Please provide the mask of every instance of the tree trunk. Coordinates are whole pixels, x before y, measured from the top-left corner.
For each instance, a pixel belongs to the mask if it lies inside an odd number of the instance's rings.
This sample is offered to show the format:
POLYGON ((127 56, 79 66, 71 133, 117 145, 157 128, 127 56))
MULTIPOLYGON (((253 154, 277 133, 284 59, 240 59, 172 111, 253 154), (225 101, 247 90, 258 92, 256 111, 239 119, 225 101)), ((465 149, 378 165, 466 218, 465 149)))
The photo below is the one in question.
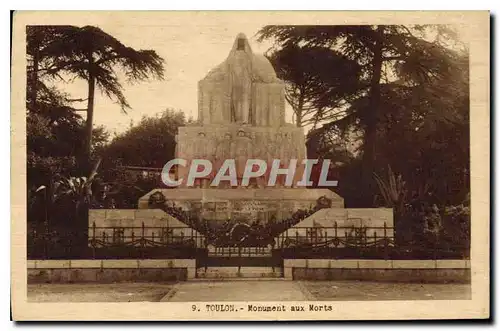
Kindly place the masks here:
POLYGON ((378 26, 376 32, 376 38, 373 49, 372 70, 372 75, 370 85, 370 93, 369 106, 366 112, 363 164, 362 177, 365 188, 364 192, 363 203, 366 207, 370 207, 373 203, 373 194, 376 188, 374 184, 373 174, 374 170, 376 151, 377 130, 378 118, 381 96, 381 88, 380 83, 383 59, 382 56, 382 39, 383 27, 378 26))
POLYGON ((89 65, 88 72, 89 76, 88 85, 88 103, 87 108, 86 131, 86 135, 85 158, 84 162, 86 170, 90 171, 91 164, 90 160, 91 156, 92 140, 93 122, 94 104, 95 86, 95 82, 93 56, 93 52, 91 51, 88 56, 89 65))

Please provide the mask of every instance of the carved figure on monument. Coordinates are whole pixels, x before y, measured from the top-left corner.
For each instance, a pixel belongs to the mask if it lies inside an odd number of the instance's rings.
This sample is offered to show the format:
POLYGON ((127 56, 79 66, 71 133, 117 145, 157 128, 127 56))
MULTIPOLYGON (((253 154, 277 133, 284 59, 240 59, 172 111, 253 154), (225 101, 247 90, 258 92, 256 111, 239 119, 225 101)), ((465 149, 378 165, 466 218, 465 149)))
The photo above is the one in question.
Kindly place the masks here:
POLYGON ((216 159, 224 161, 226 159, 232 158, 231 157, 231 134, 229 133, 225 133, 223 139, 219 143, 217 146, 216 153, 216 159))
POLYGON ((245 39, 237 39, 237 48, 233 55, 228 58, 229 80, 230 87, 230 96, 231 122, 242 124, 250 124, 252 77, 252 54, 250 50, 245 51, 246 46, 245 39))
POLYGON ((184 139, 184 143, 182 147, 180 147, 179 152, 180 154, 177 156, 184 158, 189 158, 190 155, 193 155, 194 151, 194 147, 196 142, 196 139, 192 137, 187 137, 184 139))
MULTIPOLYGON (((226 159, 231 159, 232 157, 231 153, 232 145, 231 135, 228 131, 227 133, 225 133, 223 138, 218 144, 216 148, 214 169, 218 171, 221 167, 226 159)), ((225 181, 220 183, 220 188, 227 188, 231 185, 225 181)))
POLYGON ((194 144, 194 151, 193 156, 196 158, 200 159, 204 159, 212 161, 214 153, 213 139, 207 139, 206 134, 203 132, 199 132, 194 144))
POLYGON ((273 67, 265 56, 253 54, 245 34, 239 34, 235 41, 227 59, 209 72, 205 78, 199 82, 199 118, 203 124, 228 123, 249 124, 259 126, 281 126, 284 122, 284 101, 283 94, 284 84, 277 77, 273 67))
POLYGON ((233 142, 231 148, 231 153, 234 157, 236 165, 236 171, 239 185, 243 176, 244 172, 246 163, 248 159, 253 157, 253 145, 251 139, 247 136, 243 130, 239 130, 238 135, 233 142))
MULTIPOLYGON (((201 159, 208 160, 212 163, 214 161, 215 147, 212 139, 207 139, 205 132, 199 132, 195 140, 194 144, 193 159, 201 159)), ((207 187, 211 180, 214 176, 213 169, 212 172, 204 178, 199 179, 197 184, 199 184, 194 187, 199 186, 205 188, 207 187)))

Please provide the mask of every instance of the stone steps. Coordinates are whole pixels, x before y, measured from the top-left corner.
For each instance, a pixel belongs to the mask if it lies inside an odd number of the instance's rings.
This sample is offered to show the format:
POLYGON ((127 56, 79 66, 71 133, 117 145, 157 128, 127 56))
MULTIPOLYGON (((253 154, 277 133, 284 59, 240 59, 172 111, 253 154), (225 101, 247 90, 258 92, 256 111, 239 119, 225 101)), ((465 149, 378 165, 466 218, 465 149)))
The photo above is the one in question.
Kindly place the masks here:
POLYGON ((279 278, 283 277, 283 269, 278 267, 248 267, 245 266, 241 267, 214 267, 202 268, 198 268, 197 271, 196 278, 205 279, 213 279, 248 278, 279 278))

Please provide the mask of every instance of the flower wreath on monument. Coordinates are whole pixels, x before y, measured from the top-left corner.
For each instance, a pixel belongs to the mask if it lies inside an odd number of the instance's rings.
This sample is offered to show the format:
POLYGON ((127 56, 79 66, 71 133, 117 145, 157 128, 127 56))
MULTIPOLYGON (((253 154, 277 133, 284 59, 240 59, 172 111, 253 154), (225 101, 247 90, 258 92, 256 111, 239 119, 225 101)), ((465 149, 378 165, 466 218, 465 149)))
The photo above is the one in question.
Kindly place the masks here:
POLYGON ((212 244, 216 246, 230 246, 234 247, 241 246, 267 246, 273 244, 273 239, 268 234, 265 227, 257 223, 253 223, 249 224, 243 221, 235 220, 227 220, 223 226, 212 232, 207 241, 208 244, 212 244))
POLYGON ((151 194, 148 200, 148 206, 151 208, 162 208, 164 207, 166 202, 166 198, 165 197, 161 191, 156 191, 155 193, 151 194))

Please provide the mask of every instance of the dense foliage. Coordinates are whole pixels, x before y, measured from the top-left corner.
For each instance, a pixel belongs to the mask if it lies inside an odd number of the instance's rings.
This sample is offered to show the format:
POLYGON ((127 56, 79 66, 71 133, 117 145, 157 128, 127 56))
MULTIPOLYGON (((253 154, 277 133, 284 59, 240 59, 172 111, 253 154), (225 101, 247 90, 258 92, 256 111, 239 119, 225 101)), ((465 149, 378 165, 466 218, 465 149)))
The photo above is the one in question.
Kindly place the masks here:
MULTIPOLYGON (((175 158, 175 148, 176 144, 175 137, 178 127, 188 123, 183 112, 168 109, 154 117, 145 117, 138 123, 132 126, 125 132, 116 136, 97 153, 103 158, 103 169, 101 173, 101 180, 107 190, 106 194, 107 202, 112 199, 114 208, 136 208, 139 198, 155 188, 163 186, 159 173, 167 161, 175 158), (131 171, 128 167, 133 167, 139 170, 131 171), (149 173, 143 176, 143 172, 149 173)), ((110 205, 103 201, 102 206, 110 205)))
POLYGON ((129 108, 118 74, 118 69, 130 82, 144 80, 150 77, 163 79, 163 60, 154 50, 136 50, 123 44, 115 38, 97 27, 89 26, 82 27, 70 26, 27 26, 26 48, 27 52, 27 93, 26 97, 27 119, 27 161, 28 219, 32 228, 39 231, 40 223, 44 223, 44 232, 48 231, 48 226, 63 226, 84 231, 87 227, 87 211, 98 195, 91 193, 96 191, 94 178, 98 172, 95 165, 100 163, 97 153, 108 142, 109 134, 101 127, 93 127, 94 98, 96 87, 105 95, 119 103, 123 110, 129 108), (57 89, 58 83, 72 81, 80 78, 88 83, 88 94, 75 98, 57 89), (75 108, 75 102, 87 102, 87 106, 84 110, 75 108))
MULTIPOLYGON (((303 112, 313 119, 313 129, 308 137, 314 141, 310 145, 310 153, 315 145, 321 147, 324 135, 330 135, 336 131, 345 139, 353 141, 359 148, 361 162, 355 162, 349 171, 354 171, 353 176, 343 177, 343 182, 360 190, 357 199, 348 195, 346 199, 356 205, 365 207, 373 204, 373 198, 378 190, 373 177, 373 172, 379 172, 390 164, 397 173, 405 171, 404 177, 416 190, 418 185, 442 186, 435 179, 446 185, 457 182, 456 177, 451 181, 443 180, 440 161, 446 161, 444 168, 463 174, 468 168, 468 153, 463 146, 468 146, 468 55, 461 47, 450 48, 449 44, 453 39, 453 31, 443 26, 368 26, 266 26, 259 32, 261 40, 269 39, 275 42, 268 55, 287 84, 289 90, 303 85, 303 75, 318 71, 306 65, 291 66, 285 61, 274 60, 292 57, 311 64, 320 61, 323 71, 319 79, 307 79, 307 99, 314 110, 295 108, 295 112, 303 112), (455 154, 451 161, 443 153, 455 154), (356 182, 347 182, 355 177, 361 178, 356 182), (320 50, 329 55, 318 56, 320 50), (434 183, 427 183, 434 176, 434 183)), ((288 94, 288 98, 296 98, 292 105, 299 104, 304 94, 288 94)), ((450 192, 450 188, 435 187, 434 191, 441 190, 450 192)))
POLYGON ((458 41, 456 33, 445 25, 399 26, 368 26, 266 26, 259 31, 260 40, 272 40, 274 44, 267 54, 287 86, 287 98, 294 109, 297 125, 309 125, 308 154, 310 158, 329 158, 336 161, 336 175, 339 179, 338 193, 344 197, 347 207, 387 206, 393 208, 400 233, 415 233, 424 229, 424 219, 429 217, 434 204, 443 218, 445 207, 462 203, 470 191, 469 178, 469 62, 467 49, 458 41), (290 65, 300 59, 300 65, 290 65))

